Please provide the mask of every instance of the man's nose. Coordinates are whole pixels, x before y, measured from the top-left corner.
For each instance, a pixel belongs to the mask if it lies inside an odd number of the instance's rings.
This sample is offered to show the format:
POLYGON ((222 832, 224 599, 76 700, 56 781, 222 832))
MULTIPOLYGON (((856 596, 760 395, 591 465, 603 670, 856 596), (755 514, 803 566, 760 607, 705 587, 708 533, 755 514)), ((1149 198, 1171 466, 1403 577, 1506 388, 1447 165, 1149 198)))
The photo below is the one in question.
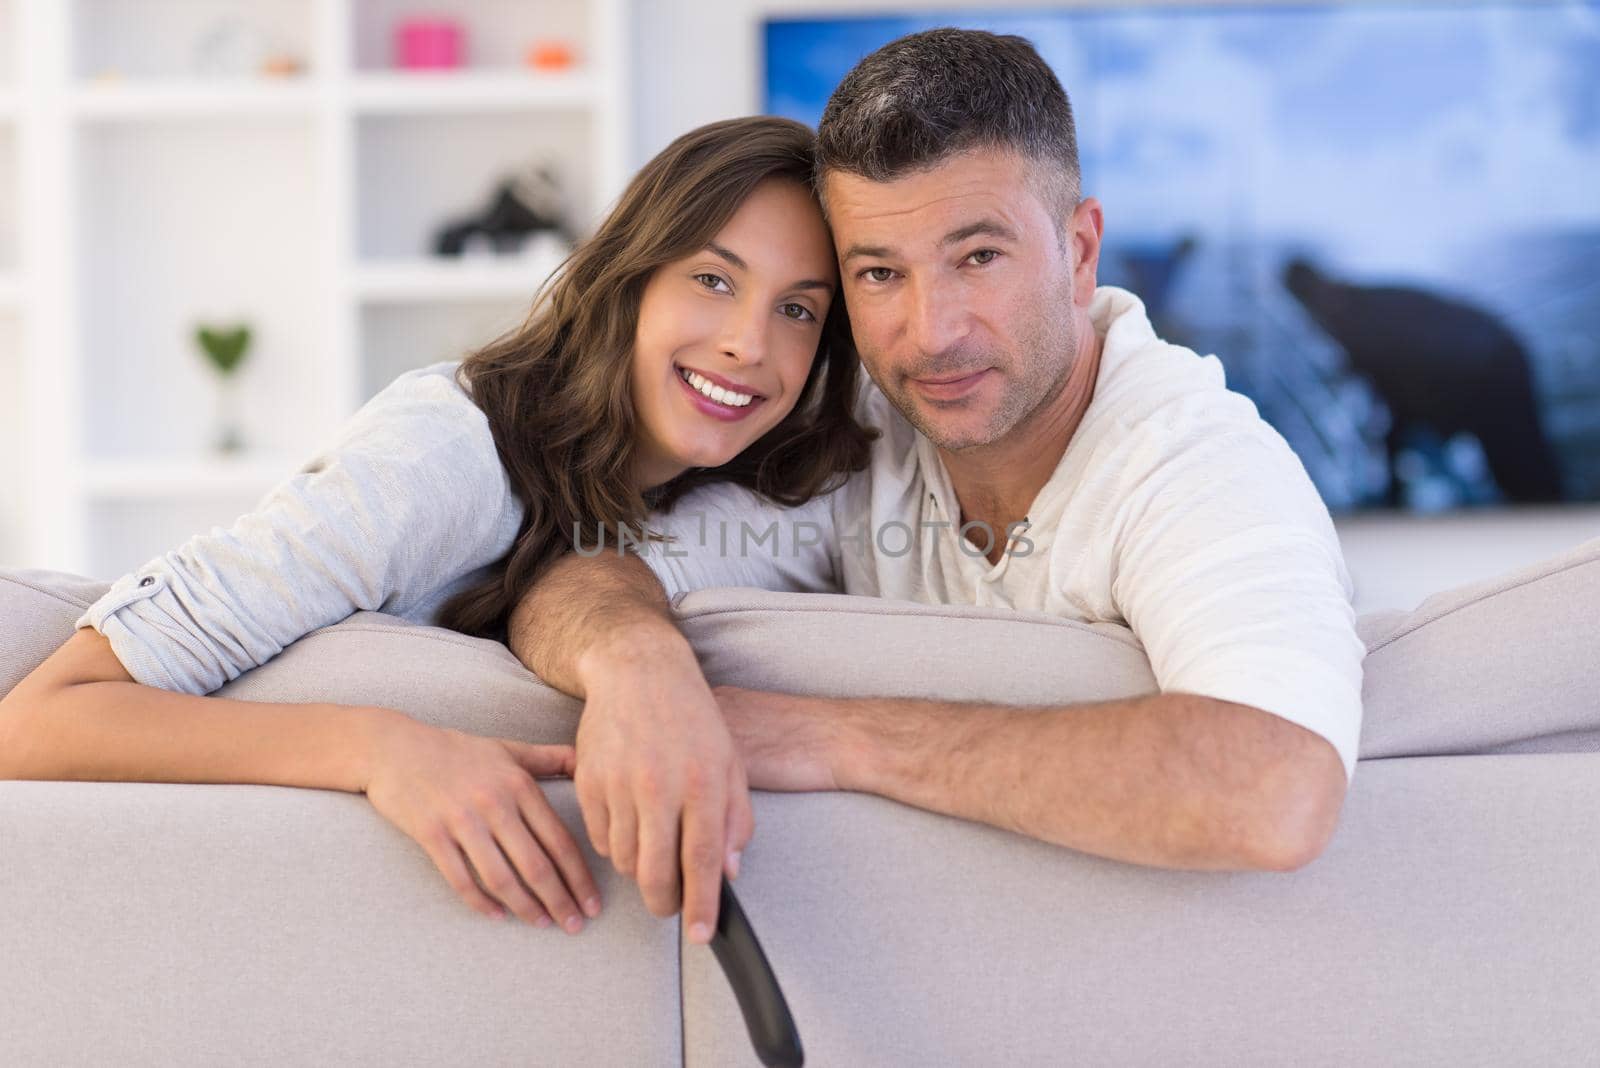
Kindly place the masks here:
POLYGON ((939 354, 956 347, 965 335, 967 328, 967 315, 960 294, 932 279, 925 278, 916 281, 910 286, 911 304, 907 326, 908 339, 921 354, 928 355, 939 354))

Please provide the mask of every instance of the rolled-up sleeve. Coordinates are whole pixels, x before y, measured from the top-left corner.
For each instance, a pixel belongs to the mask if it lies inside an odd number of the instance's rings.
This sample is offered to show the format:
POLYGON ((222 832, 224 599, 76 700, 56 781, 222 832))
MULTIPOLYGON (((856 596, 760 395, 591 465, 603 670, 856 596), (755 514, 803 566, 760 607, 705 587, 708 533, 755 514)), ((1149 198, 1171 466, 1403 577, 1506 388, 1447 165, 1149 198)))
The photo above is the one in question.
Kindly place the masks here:
POLYGON ((1362 663, 1366 650, 1356 631, 1351 583, 1329 514, 1299 460, 1277 432, 1264 425, 1242 428, 1224 426, 1179 444, 1154 433, 1144 454, 1149 466, 1127 497, 1128 508, 1118 534, 1113 595, 1121 612, 1144 645, 1160 690, 1191 693, 1255 707, 1295 723, 1329 740, 1341 758, 1348 781, 1354 776, 1362 718, 1362 663))
POLYGON ((486 423, 463 393, 456 401, 437 391, 454 388, 439 379, 376 398, 346 426, 339 443, 273 489, 256 508, 226 528, 214 527, 118 579, 76 622, 102 633, 135 682, 172 691, 203 695, 269 660, 303 635, 362 610, 385 611, 399 601, 409 602, 503 553, 508 489, 486 423))
POLYGON ((655 511, 646 519, 649 529, 671 537, 671 542, 646 540, 633 549, 657 576, 671 599, 693 590, 722 586, 750 587, 785 592, 839 592, 833 559, 834 527, 831 505, 833 494, 820 495, 797 507, 783 507, 735 483, 712 483, 688 492, 670 512, 655 511))

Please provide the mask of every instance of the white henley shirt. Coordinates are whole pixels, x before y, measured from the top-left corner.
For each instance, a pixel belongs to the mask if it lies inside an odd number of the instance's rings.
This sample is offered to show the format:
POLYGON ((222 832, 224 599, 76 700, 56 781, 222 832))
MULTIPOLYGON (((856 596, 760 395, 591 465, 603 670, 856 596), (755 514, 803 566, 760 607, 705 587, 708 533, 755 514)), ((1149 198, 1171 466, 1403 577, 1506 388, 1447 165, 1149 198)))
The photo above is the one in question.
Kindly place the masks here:
POLYGON ((868 466, 836 491, 789 510, 729 483, 701 487, 653 524, 678 538, 669 548, 652 542, 640 552, 672 595, 710 586, 745 585, 779 590, 832 591, 934 604, 993 606, 1126 626, 1143 645, 1160 688, 1250 705, 1292 721, 1329 740, 1353 778, 1360 734, 1363 644, 1356 632, 1350 580, 1329 514, 1298 458, 1247 397, 1227 389, 1221 361, 1158 339, 1135 295, 1103 285, 1092 300, 1091 320, 1105 342, 1092 400, 1053 473, 1028 509, 1026 526, 996 564, 957 531, 962 515, 937 449, 905 420, 869 380, 864 382, 857 416, 882 431, 868 466), (780 536, 761 540, 775 522, 780 536))

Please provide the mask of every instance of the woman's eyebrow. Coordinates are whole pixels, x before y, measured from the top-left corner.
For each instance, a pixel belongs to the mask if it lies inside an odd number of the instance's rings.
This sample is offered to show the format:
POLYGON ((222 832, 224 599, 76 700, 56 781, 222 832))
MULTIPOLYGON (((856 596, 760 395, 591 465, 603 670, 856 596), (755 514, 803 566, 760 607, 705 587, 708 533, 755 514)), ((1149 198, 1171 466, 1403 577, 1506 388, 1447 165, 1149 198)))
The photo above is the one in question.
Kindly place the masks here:
POLYGON ((707 242, 706 249, 721 257, 740 270, 749 271, 748 265, 743 258, 732 251, 714 242, 707 242))
MULTIPOLYGON (((714 242, 707 242, 706 249, 722 258, 740 270, 748 272, 749 268, 747 263, 740 256, 729 249, 714 242)), ((803 279, 792 283, 787 289, 792 290, 802 290, 821 289, 831 292, 835 286, 829 281, 814 279, 803 279)))

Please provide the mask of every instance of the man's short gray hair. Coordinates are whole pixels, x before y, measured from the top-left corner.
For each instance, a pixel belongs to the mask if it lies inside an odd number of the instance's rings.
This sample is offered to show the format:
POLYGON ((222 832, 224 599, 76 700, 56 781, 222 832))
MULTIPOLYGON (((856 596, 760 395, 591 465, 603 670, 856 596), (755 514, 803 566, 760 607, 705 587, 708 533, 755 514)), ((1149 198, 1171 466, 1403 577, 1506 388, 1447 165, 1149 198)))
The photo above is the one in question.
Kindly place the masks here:
POLYGON ((1026 38, 976 30, 941 28, 903 36, 867 55, 849 72, 830 97, 819 125, 815 171, 819 193, 830 170, 852 174, 874 181, 890 181, 942 163, 950 157, 974 148, 1008 149, 1031 160, 1045 188, 1038 191, 1056 204, 1058 232, 1065 213, 1079 201, 1080 173, 1070 100, 1054 73, 1026 38))

